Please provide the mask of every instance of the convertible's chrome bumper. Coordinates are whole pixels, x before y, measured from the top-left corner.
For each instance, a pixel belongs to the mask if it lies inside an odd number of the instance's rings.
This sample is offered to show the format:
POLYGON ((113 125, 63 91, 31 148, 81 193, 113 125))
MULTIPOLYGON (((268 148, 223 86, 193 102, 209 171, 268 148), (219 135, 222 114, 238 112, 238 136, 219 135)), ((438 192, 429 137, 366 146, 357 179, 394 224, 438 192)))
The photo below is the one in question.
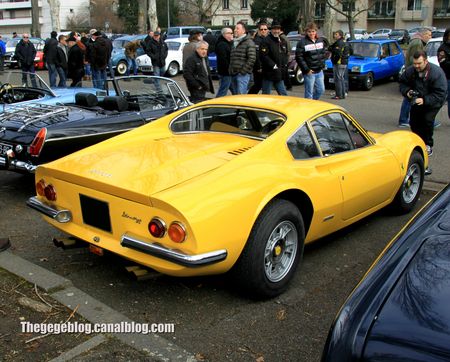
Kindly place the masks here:
POLYGON ((13 171, 17 171, 29 173, 34 173, 37 166, 34 165, 28 162, 21 161, 13 159, 9 159, 5 157, 1 156, 0 157, 0 169, 4 169, 13 171))
POLYGON ((172 249, 167 248, 159 244, 153 243, 148 243, 135 238, 129 235, 124 234, 121 239, 121 245, 138 251, 170 261, 177 264, 189 267, 197 267, 217 263, 227 258, 227 250, 218 250, 206 253, 194 255, 188 255, 172 249))
POLYGON ((32 197, 27 200, 27 205, 32 208, 38 211, 47 216, 52 218, 61 223, 66 223, 72 221, 72 213, 68 210, 58 210, 48 205, 43 203, 36 198, 38 197, 32 197))

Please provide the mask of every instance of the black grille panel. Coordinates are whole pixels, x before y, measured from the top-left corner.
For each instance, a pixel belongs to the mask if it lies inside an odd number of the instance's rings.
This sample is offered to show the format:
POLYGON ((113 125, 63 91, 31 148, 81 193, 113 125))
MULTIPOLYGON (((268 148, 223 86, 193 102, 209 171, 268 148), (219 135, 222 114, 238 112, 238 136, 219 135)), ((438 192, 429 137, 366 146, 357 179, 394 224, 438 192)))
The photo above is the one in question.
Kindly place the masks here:
POLYGON ((85 195, 79 194, 80 202, 83 220, 84 223, 97 228, 108 232, 112 232, 111 222, 110 217, 109 210, 109 206, 106 202, 89 197, 85 195))

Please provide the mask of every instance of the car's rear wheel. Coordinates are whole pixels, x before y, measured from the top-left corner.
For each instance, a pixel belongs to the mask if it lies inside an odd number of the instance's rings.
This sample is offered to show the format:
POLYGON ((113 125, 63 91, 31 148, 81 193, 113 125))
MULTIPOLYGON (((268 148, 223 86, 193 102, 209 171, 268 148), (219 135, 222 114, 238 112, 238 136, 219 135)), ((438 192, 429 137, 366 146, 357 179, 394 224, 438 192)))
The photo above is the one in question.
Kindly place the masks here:
POLYGON ((417 151, 412 151, 405 176, 392 204, 393 209, 400 213, 407 213, 414 207, 420 195, 422 189, 424 178, 424 161, 422 155, 417 151))
POLYGON ((297 69, 295 71, 294 81, 295 83, 300 85, 304 83, 304 79, 303 74, 300 68, 301 67, 297 67, 297 69))
POLYGON ((399 73, 397 73, 393 76, 394 80, 394 81, 398 81, 405 70, 405 66, 403 65, 398 72, 399 73))
POLYGON ((116 73, 121 76, 126 74, 128 67, 128 65, 126 61, 121 61, 117 64, 116 69, 116 73))
POLYGON ((367 91, 371 90, 373 86, 374 82, 374 78, 372 73, 368 73, 365 77, 363 81, 363 89, 367 91))
POLYGON ((275 199, 264 208, 254 225, 246 245, 240 257, 233 270, 236 281, 242 288, 242 290, 254 297, 275 297, 286 289, 295 272, 303 254, 305 232, 302 215, 296 206, 287 200, 275 199))
POLYGON ((167 69, 166 74, 171 77, 175 77, 179 72, 180 71, 180 67, 178 63, 176 61, 172 61, 169 65, 167 69))

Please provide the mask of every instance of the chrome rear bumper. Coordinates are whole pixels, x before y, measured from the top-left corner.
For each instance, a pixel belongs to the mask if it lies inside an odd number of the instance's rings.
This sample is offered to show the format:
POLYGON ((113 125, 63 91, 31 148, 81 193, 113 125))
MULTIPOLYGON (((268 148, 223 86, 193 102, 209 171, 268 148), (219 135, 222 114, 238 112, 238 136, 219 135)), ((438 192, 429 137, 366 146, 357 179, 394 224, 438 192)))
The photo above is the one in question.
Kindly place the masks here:
POLYGON ((58 210, 48 205, 43 203, 36 198, 38 197, 32 197, 27 200, 27 205, 32 208, 51 218, 52 218, 61 223, 66 223, 72 221, 72 216, 70 210, 58 210))
POLYGON ((14 171, 18 171, 28 173, 35 173, 37 166, 34 165, 30 163, 13 159, 7 159, 6 157, 0 156, 0 169, 4 169, 14 171))
POLYGON ((189 267, 198 267, 213 264, 225 260, 227 256, 227 251, 223 249, 201 254, 193 255, 187 255, 176 250, 167 248, 159 244, 145 242, 126 234, 124 234, 121 239, 121 245, 124 247, 130 248, 144 253, 164 259, 177 264, 189 267))

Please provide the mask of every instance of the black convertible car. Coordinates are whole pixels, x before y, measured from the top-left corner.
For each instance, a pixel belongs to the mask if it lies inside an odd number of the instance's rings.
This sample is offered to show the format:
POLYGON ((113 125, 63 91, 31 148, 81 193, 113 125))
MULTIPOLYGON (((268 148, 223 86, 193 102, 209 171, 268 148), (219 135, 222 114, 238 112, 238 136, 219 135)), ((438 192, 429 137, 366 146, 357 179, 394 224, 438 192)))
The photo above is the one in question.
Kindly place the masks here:
POLYGON ((322 357, 322 362, 341 361, 450 361, 450 186, 448 186, 419 213, 387 247, 347 299, 337 316, 329 333, 322 357))
POLYGON ((99 90, 95 94, 86 92, 75 93, 75 102, 71 104, 62 104, 50 105, 45 102, 7 105, 0 114, 0 169, 6 169, 20 172, 33 173, 37 165, 53 160, 121 133, 145 124, 190 104, 187 97, 175 82, 167 78, 148 76, 119 77, 108 81, 107 91, 99 90))

